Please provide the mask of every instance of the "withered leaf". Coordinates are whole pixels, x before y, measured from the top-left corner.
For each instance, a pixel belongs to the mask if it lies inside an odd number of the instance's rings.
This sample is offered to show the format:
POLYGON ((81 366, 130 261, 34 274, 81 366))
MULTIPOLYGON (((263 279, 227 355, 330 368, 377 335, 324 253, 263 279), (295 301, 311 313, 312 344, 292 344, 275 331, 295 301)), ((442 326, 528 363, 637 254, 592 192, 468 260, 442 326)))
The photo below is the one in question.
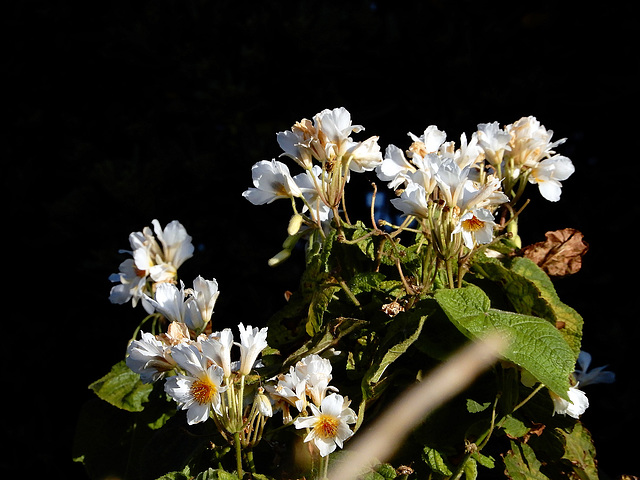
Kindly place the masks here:
POLYGON ((575 273, 579 271, 582 265, 582 257, 587 253, 589 246, 584 240, 583 235, 580 231, 572 228, 566 228, 560 230, 552 231, 545 233, 546 241, 533 244, 522 249, 520 253, 523 256, 532 260, 546 272, 549 276, 558 277, 564 277, 575 273))

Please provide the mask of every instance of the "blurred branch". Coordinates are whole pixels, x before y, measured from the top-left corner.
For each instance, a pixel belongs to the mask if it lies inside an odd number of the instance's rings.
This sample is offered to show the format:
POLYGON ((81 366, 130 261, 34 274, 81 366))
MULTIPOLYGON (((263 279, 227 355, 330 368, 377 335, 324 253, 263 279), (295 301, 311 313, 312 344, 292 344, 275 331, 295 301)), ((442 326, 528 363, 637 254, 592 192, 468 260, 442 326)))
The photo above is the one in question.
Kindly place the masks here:
POLYGON ((406 390, 368 429, 357 436, 345 450, 344 461, 340 461, 338 465, 330 470, 328 478, 332 480, 343 480, 354 479, 373 462, 383 462, 389 459, 411 431, 433 411, 473 382, 475 378, 494 363, 506 346, 505 339, 497 335, 493 335, 467 346, 433 371, 425 379, 406 390))

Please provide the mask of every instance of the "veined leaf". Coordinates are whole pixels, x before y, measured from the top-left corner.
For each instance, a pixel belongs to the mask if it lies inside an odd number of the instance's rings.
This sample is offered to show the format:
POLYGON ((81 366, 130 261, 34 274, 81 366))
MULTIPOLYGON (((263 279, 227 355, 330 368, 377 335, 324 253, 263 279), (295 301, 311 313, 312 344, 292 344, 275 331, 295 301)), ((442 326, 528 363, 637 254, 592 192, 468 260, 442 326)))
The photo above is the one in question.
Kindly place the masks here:
POLYGON ((126 364, 124 359, 112 367, 111 371, 106 375, 89 386, 100 398, 117 407, 132 412, 138 412, 143 410, 143 405, 148 399, 149 395, 153 389, 153 385, 149 384, 144 384, 141 380, 139 375, 131 370, 126 364))
POLYGON ((576 361, 580 351, 583 326, 583 320, 580 314, 575 310, 561 301, 549 276, 537 265, 531 260, 527 258, 516 257, 511 264, 511 269, 516 273, 525 276, 537 287, 541 295, 548 303, 554 312, 557 326, 574 352, 576 361))
POLYGON ((541 462, 537 459, 533 450, 530 446, 525 443, 517 443, 511 439, 511 450, 503 457, 507 475, 513 480, 549 480, 548 477, 540 472, 541 462))
POLYGON ((508 260, 504 263, 492 258, 486 258, 473 262, 478 273, 488 279, 501 285, 505 294, 517 313, 535 316, 546 319, 557 327, 574 352, 574 364, 579 353, 582 335, 583 319, 576 311, 561 301, 558 296, 552 281, 546 273, 530 259, 521 257, 516 257, 508 260))
POLYGON ((427 316, 421 309, 416 309, 404 314, 396 317, 393 327, 382 341, 380 351, 385 352, 379 360, 375 362, 365 375, 363 382, 367 382, 369 385, 377 383, 380 379, 389 365, 404 353, 416 340, 419 336, 427 316), (400 331, 405 330, 411 333, 396 342, 397 336, 393 330, 400 331))
POLYGON ((435 449, 427 446, 425 446, 423 450, 422 457, 428 466, 433 472, 443 475, 452 475, 453 472, 451 470, 445 459, 441 453, 435 449))
POLYGON ((507 339, 508 345, 504 353, 505 358, 525 369, 560 397, 568 399, 569 377, 575 366, 573 351, 554 325, 543 319, 537 317, 492 309, 489 297, 478 287, 472 285, 467 287, 456 289, 440 289, 435 294, 436 300, 453 324, 465 335, 472 340, 481 338, 491 332, 497 332, 507 339))

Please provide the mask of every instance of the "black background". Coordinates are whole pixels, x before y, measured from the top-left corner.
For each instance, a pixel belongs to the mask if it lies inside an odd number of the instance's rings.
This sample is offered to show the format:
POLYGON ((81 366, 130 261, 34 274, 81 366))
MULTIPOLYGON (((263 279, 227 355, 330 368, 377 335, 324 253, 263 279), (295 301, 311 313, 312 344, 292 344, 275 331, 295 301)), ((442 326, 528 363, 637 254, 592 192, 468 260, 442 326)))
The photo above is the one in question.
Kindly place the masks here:
POLYGON ((603 479, 639 473, 634 455, 638 414, 631 388, 637 378, 634 353, 638 340, 637 290, 632 279, 636 269, 637 178, 636 125, 637 49, 633 48, 635 20, 629 3, 615 1, 593 7, 565 2, 387 1, 330 2, 326 1, 270 2, 211 1, 81 2, 14 1, 4 8, 5 53, 3 60, 4 95, 3 164, 5 287, 4 344, 9 346, 4 366, 3 413, 10 420, 1 433, 9 442, 2 455, 2 478, 19 473, 83 478, 82 466, 71 462, 72 440, 79 408, 92 395, 86 387, 121 359, 127 340, 143 311, 109 304, 109 274, 117 271, 128 236, 157 218, 163 225, 177 218, 192 236, 198 252, 179 271, 187 283, 198 274, 218 280, 222 292, 213 318, 217 325, 247 323, 260 326, 283 302, 283 290, 296 288, 299 268, 295 261, 273 270, 265 264, 284 239, 289 207, 279 204, 255 207, 240 196, 250 184, 250 165, 279 155, 275 134, 325 108, 344 106, 366 130, 359 139, 378 134, 382 145, 408 146, 407 132, 419 133, 434 123, 454 141, 483 122, 509 123, 532 114, 567 143, 557 150, 573 160, 577 172, 565 183, 560 203, 545 202, 535 191, 521 226, 525 244, 543 240, 545 231, 569 226, 581 230, 590 246, 582 272, 556 283, 561 298, 585 318, 583 348, 593 355, 594 366, 608 364, 618 377, 617 383, 585 388, 592 403, 582 420, 594 436, 603 479))

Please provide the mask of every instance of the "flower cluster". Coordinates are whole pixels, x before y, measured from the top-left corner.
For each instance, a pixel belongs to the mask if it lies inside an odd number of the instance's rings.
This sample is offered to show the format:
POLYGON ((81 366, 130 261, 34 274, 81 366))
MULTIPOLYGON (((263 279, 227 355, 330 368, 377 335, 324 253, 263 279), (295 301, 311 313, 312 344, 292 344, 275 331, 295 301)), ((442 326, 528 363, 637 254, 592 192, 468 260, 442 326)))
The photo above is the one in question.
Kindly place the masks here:
POLYGON ((132 341, 128 346, 126 363, 131 370, 139 374, 144 383, 154 382, 167 376, 165 384, 165 391, 183 410, 187 410, 187 420, 189 424, 200 423, 215 415, 216 421, 221 423, 229 433, 234 433, 242 428, 246 421, 246 412, 238 409, 243 403, 245 377, 251 373, 262 350, 268 346, 266 340, 267 328, 258 329, 239 324, 240 342, 235 342, 231 329, 226 329, 206 335, 201 333, 194 341, 190 336, 187 324, 173 321, 169 326, 166 333, 157 335, 141 332, 141 339, 132 341), (234 345, 240 348, 240 360, 232 361, 231 352, 234 345), (220 395, 228 391, 230 395, 224 396, 220 395))
POLYGON ((376 169, 377 176, 400 196, 390 202, 405 215, 417 218, 425 235, 430 238, 440 258, 449 259, 459 255, 463 245, 469 249, 492 242, 496 226, 495 210, 503 205, 511 210, 521 195, 526 182, 537 183, 541 193, 547 200, 556 201, 560 196, 561 181, 573 174, 573 165, 568 158, 553 154, 553 148, 565 141, 550 142, 552 132, 548 131, 533 117, 526 117, 500 130, 498 123, 480 124, 469 140, 463 132, 457 147, 454 141, 446 141, 446 133, 431 124, 420 137, 409 133, 413 142, 405 153, 394 144, 387 147, 383 161, 376 169))
MULTIPOLYGON (((332 219, 337 219, 339 210, 344 208, 344 189, 350 178, 351 172, 359 173, 374 170, 382 161, 382 156, 376 135, 362 141, 354 141, 350 135, 365 130, 362 126, 352 124, 350 113, 343 107, 331 110, 326 109, 314 116, 313 121, 305 119, 295 123, 290 130, 277 133, 277 140, 283 152, 280 156, 289 157, 304 171, 292 177, 288 165, 276 159, 260 161, 252 166, 253 186, 243 192, 243 196, 255 205, 267 204, 279 199, 291 199, 294 214, 288 230, 289 236, 295 236, 302 227, 318 228, 321 232, 324 224, 332 219)), ((292 245, 285 245, 285 249, 277 260, 285 259, 292 245)))
POLYGON ((110 281, 120 283, 111 288, 110 301, 117 304, 124 304, 131 300, 134 308, 140 300, 144 309, 149 313, 153 313, 154 309, 148 299, 154 295, 156 285, 164 283, 175 283, 177 279, 177 270, 183 263, 193 255, 194 249, 191 236, 188 235, 184 226, 177 221, 172 221, 163 230, 158 220, 153 219, 152 224, 155 230, 146 227, 140 232, 132 232, 129 236, 130 250, 121 250, 120 253, 129 253, 132 257, 123 261, 119 267, 119 273, 110 275, 110 281))
POLYGON ((351 400, 339 394, 337 388, 328 384, 332 378, 332 366, 331 361, 316 354, 312 354, 305 357, 290 368, 288 373, 278 375, 273 382, 267 385, 266 389, 274 400, 276 408, 282 410, 284 423, 293 423, 297 429, 306 429, 307 433, 303 442, 313 442, 322 457, 327 456, 338 447, 342 448, 345 441, 352 436, 353 432, 348 425, 356 422, 356 414, 349 406, 351 400), (298 415, 293 420, 291 406, 298 410, 298 415))

